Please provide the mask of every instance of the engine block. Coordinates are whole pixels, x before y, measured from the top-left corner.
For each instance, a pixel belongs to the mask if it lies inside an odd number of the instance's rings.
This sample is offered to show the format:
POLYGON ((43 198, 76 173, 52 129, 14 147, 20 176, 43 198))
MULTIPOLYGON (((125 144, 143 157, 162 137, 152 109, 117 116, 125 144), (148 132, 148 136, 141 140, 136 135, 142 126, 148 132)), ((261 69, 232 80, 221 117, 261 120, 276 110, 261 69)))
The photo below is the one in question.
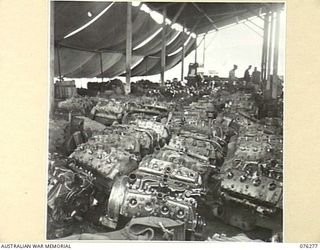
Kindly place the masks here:
POLYGON ((245 230, 251 230, 257 225, 269 228, 273 230, 279 230, 282 213, 283 180, 282 157, 282 136, 267 125, 262 123, 258 123, 244 117, 244 123, 240 122, 238 133, 228 145, 228 154, 226 160, 221 168, 219 193, 219 198, 222 202, 218 209, 213 209, 214 215, 222 218, 225 222, 245 230))
POLYGON ((81 144, 69 157, 76 160, 78 164, 91 171, 102 176, 107 179, 112 180, 118 175, 124 175, 129 173, 137 168, 138 164, 136 156, 125 151, 112 147, 100 144, 89 144, 81 144))
POLYGON ((265 125, 254 123, 252 123, 245 128, 247 129, 240 129, 235 141, 233 148, 228 151, 228 158, 234 158, 251 161, 266 161, 275 160, 278 162, 282 162, 282 154, 283 140, 282 135, 275 134, 271 129, 267 129, 265 125))
POLYGON ((175 164, 171 162, 165 161, 160 159, 156 159, 151 156, 146 156, 140 164, 139 167, 139 171, 142 173, 155 175, 160 176, 164 176, 165 179, 169 177, 168 175, 170 174, 170 179, 179 181, 185 183, 189 183, 187 184, 191 187, 198 188, 201 184, 201 178, 198 173, 192 170, 180 165, 175 164))
POLYGON ((127 103, 120 100, 117 100, 111 99, 109 100, 99 101, 95 107, 93 107, 90 113, 91 117, 92 118, 97 121, 105 125, 110 125, 114 122, 121 122, 122 118, 125 113, 127 109, 127 103))
POLYGON ((96 103, 98 101, 94 98, 84 97, 73 97, 66 100, 62 101, 58 103, 58 107, 59 109, 64 111, 76 113, 78 112, 84 115, 84 114, 88 114, 93 107, 96 103))
POLYGON ((95 189, 93 182, 94 177, 88 173, 82 172, 75 172, 68 166, 73 163, 66 158, 57 154, 49 154, 48 195, 48 203, 50 218, 53 222, 59 224, 71 222, 76 218, 81 218, 89 209, 93 201, 95 189))
POLYGON ((109 100, 104 100, 99 102, 96 106, 97 111, 100 112, 118 114, 123 114, 125 110, 127 105, 126 102, 121 101, 119 100, 111 99, 109 100))
POLYGON ((222 177, 221 190, 227 199, 253 207, 259 212, 268 214, 275 212, 275 208, 282 208, 282 170, 280 166, 270 166, 270 164, 264 164, 256 162, 251 162, 237 161, 233 163, 235 166, 228 169, 222 177), (247 202, 243 202, 243 198, 246 198, 247 202))
POLYGON ((283 157, 282 117, 265 117, 260 114, 262 102, 260 93, 251 93, 243 86, 223 86, 212 88, 173 86, 160 87, 145 96, 123 95, 111 95, 108 100, 100 98, 84 100, 76 99, 60 104, 60 109, 75 111, 86 114, 91 110, 88 120, 100 124, 99 129, 92 128, 70 130, 66 124, 58 124, 51 129, 50 138, 56 145, 50 145, 50 152, 56 152, 62 148, 67 132, 73 136, 72 149, 65 153, 68 157, 50 159, 49 174, 49 192, 48 203, 52 217, 56 221, 71 221, 77 218, 82 222, 87 223, 103 231, 113 231, 121 228, 129 219, 155 217, 160 221, 166 218, 174 220, 182 224, 184 229, 189 231, 187 235, 193 237, 203 229, 205 221, 201 216, 211 220, 212 214, 229 224, 248 231, 259 225, 274 231, 281 230, 283 186, 283 157), (75 136, 79 131, 85 135, 84 141, 75 136), (279 228, 272 228, 275 223, 279 228))
POLYGON ((116 144, 118 148, 121 148, 130 152, 138 153, 142 157, 148 154, 152 153, 155 147, 159 147, 159 137, 153 129, 139 127, 133 124, 128 125, 114 125, 105 129, 102 136, 104 144, 116 144))
POLYGON ((185 152, 189 155, 203 160, 208 161, 216 159, 216 149, 212 143, 209 140, 198 137, 188 137, 173 135, 168 145, 171 148, 181 152, 185 152))
POLYGON ((89 145, 95 146, 98 148, 105 148, 112 147, 116 148, 120 150, 126 151, 137 156, 140 156, 140 143, 139 141, 134 135, 130 134, 124 134, 118 133, 115 131, 113 131, 108 134, 98 135, 96 135, 90 138, 84 147, 89 147, 89 145))
POLYGON ((138 126, 140 128, 151 130, 152 130, 157 134, 157 138, 160 143, 160 140, 162 145, 168 142, 170 134, 168 128, 163 124, 162 123, 150 120, 146 120, 138 119, 132 123, 138 126))
POLYGON ((189 156, 187 153, 177 151, 173 149, 168 146, 163 147, 160 151, 153 153, 152 157, 162 160, 174 163, 185 167, 194 171, 195 171, 201 175, 207 173, 210 168, 215 168, 215 166, 210 164, 209 162, 205 160, 189 156))
POLYGON ((143 159, 139 166, 138 170, 132 173, 127 177, 119 178, 114 185, 110 195, 108 206, 108 214, 100 219, 103 225, 113 228, 116 227, 120 215, 127 217, 143 217, 152 216, 165 217, 185 222, 188 230, 193 231, 201 230, 204 223, 201 217, 196 214, 197 202, 196 197, 202 196, 203 192, 201 185, 201 178, 197 172, 173 163, 153 158, 148 156, 143 159))

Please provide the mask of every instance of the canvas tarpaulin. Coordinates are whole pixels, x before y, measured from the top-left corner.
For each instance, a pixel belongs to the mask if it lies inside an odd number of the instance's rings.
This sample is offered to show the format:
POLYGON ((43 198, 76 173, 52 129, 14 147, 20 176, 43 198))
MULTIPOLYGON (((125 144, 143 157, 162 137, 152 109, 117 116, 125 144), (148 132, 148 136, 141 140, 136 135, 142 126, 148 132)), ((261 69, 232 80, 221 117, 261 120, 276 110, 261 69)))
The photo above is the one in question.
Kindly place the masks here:
MULTIPOLYGON (((97 50, 103 48, 107 48, 117 44, 121 41, 121 34, 126 34, 126 3, 116 3, 111 6, 111 8, 98 19, 90 25, 84 29, 60 42, 63 45, 84 49, 97 50)), ((132 8, 132 18, 133 20, 137 17, 139 12, 137 8, 132 8)))
MULTIPOLYGON (((160 51, 161 49, 162 43, 161 45, 162 35, 162 31, 161 31, 150 41, 145 45, 133 51, 137 54, 147 55, 151 55, 156 53, 160 51)), ((171 29, 167 24, 166 29, 166 41, 169 41, 175 37, 178 33, 178 31, 171 29)))
MULTIPOLYGON (((125 58, 126 40, 126 18, 127 4, 124 2, 77 2, 78 4, 71 2, 54 2, 55 28, 55 76, 60 75, 64 77, 75 78, 106 77, 111 78, 123 74, 125 70, 126 56, 125 58), (98 16, 98 18, 89 25, 73 35, 67 36, 70 32, 75 31, 91 19, 98 16), (91 17, 87 14, 90 12, 91 17), (99 16, 104 10, 105 12, 99 16)), ((132 75, 144 75, 148 72, 160 72, 160 68, 158 69, 160 62, 162 32, 159 32, 155 37, 139 48, 133 51, 131 66, 137 64, 132 71, 132 75)), ((139 7, 132 7, 132 48, 136 47, 153 35, 157 30, 161 29, 161 25, 151 18, 150 15, 139 9, 139 7)), ((170 25, 166 25, 167 55, 178 49, 186 40, 187 36, 178 31, 171 28, 170 25)), ((176 54, 173 58, 168 57, 168 63, 175 58, 180 58, 176 54)), ((167 68, 171 68, 169 64, 167 68)))
MULTIPOLYGON (((125 55, 123 55, 118 62, 111 67, 107 70, 103 72, 103 77, 108 77, 112 78, 120 75, 124 73, 125 71, 125 67, 126 59, 125 55)), ((131 63, 131 65, 133 65, 137 63, 137 62, 143 58, 142 56, 132 56, 131 63)), ((101 77, 100 73, 97 77, 101 77)))
POLYGON ((62 47, 58 48, 55 49, 55 61, 54 59, 55 65, 54 74, 57 75, 59 74, 59 68, 58 64, 59 60, 58 61, 58 56, 60 56, 60 63, 61 75, 65 76, 66 75, 74 71, 82 65, 84 64, 92 58, 95 54, 91 52, 75 50, 62 47))
MULTIPOLYGON (((165 69, 168 70, 172 68, 180 62, 182 58, 182 51, 179 52, 171 56, 167 56, 166 61, 166 65, 165 69)), ((147 72, 143 75, 152 75, 159 74, 161 70, 161 61, 159 60, 157 64, 147 72)), ((195 39, 193 38, 191 38, 188 43, 185 47, 185 56, 188 56, 190 52, 194 49, 195 43, 195 39)))
MULTIPOLYGON (((60 42, 60 44, 81 49, 99 50, 103 49, 118 50, 124 51, 126 47, 126 14, 127 8, 126 3, 115 3, 110 8, 110 9, 97 20, 87 27, 74 35, 67 38, 60 42)), ((141 11, 136 7, 132 7, 132 20, 133 48, 153 34, 156 30, 160 28, 160 25, 155 22, 147 13, 141 11)))
MULTIPOLYGON (((74 71, 71 73, 66 75, 67 77, 74 78, 79 78, 84 77, 86 78, 95 77, 100 74, 101 74, 101 66, 100 53, 95 53, 95 55, 91 58, 87 62, 83 64, 74 71)), ((108 69, 113 66, 121 59, 123 55, 120 53, 101 53, 102 65, 102 69, 103 71, 108 69)))
MULTIPOLYGON (((108 52, 102 53, 94 53, 84 52, 90 54, 89 59, 80 64, 78 63, 78 67, 74 67, 75 63, 68 65, 72 65, 74 69, 73 71, 68 73, 64 71, 63 74, 66 77, 73 78, 77 78, 104 77, 114 77, 124 72, 125 70, 125 56, 121 53, 108 52), (101 69, 104 72, 101 75, 101 69), (102 66, 101 64, 102 61, 102 66)), ((131 65, 133 65, 143 58, 142 56, 133 56, 131 65)), ((67 48, 63 48, 63 51, 71 53, 75 51, 67 48)), ((79 54, 82 55, 83 51, 80 51, 79 54)), ((77 56, 73 58, 77 59, 77 56)), ((66 58, 71 58, 70 56, 66 58)))
MULTIPOLYGON (((161 70, 161 66, 160 53, 162 52, 158 52, 158 53, 153 56, 155 57, 145 57, 137 66, 132 69, 132 76, 148 75, 152 75, 159 74, 161 70)), ((182 51, 179 51, 179 52, 171 56, 167 56, 166 59, 166 70, 169 70, 180 62, 182 58, 182 51)), ((185 47, 185 56, 186 56, 194 49, 195 45, 195 39, 191 37, 185 47)))
MULTIPOLYGON (((158 24, 152 19, 150 17, 147 13, 140 11, 136 19, 133 20, 132 27, 132 48, 136 47, 137 46, 147 39, 158 30, 161 26, 158 24)), ((109 47, 109 49, 120 50, 125 50, 126 46, 126 33, 124 32, 116 35, 121 36, 121 38, 118 43, 109 47)))
POLYGON ((159 58, 151 57, 145 57, 138 65, 133 68, 131 72, 132 76, 137 76, 146 75, 147 72, 156 65, 158 64, 159 60, 159 58))
MULTIPOLYGON (((117 72, 123 73, 125 66, 127 2, 81 1, 53 1, 54 29, 54 40, 55 48, 60 48, 58 53, 54 53, 55 67, 54 73, 56 77, 60 71, 62 76, 89 77, 101 75, 101 67, 98 53, 103 52, 103 77, 113 77, 117 72), (66 50, 61 48, 69 48, 74 50, 66 50), (56 55, 60 55, 59 60, 56 55)), ((223 27, 269 11, 281 7, 284 3, 270 3, 266 4, 254 3, 181 3, 170 3, 170 7, 167 12, 167 17, 179 24, 183 23, 186 29, 197 34, 201 34, 213 29, 219 29, 223 27), (214 16, 214 25, 210 19, 203 17, 198 20, 204 10, 209 15, 214 16), (182 4, 185 5, 182 12, 177 16, 182 4), (236 19, 233 13, 237 10, 236 19), (198 19, 197 27, 194 26, 198 19)), ((133 50, 133 63, 139 63, 133 68, 132 75, 141 75, 154 74, 160 70, 160 58, 157 58, 161 50, 162 31, 158 33, 147 43, 139 47, 141 43, 150 38, 163 26, 156 22, 149 14, 141 10, 139 6, 132 6, 132 47, 137 49, 133 50)), ((187 38, 182 32, 172 29, 170 25, 166 25, 167 56, 167 70, 181 61, 181 52, 171 55, 180 48, 187 38)), ((160 10, 168 3, 154 2, 145 2, 151 9, 160 10)), ((190 53, 189 49, 185 48, 186 54, 190 53)))
POLYGON ((74 1, 76 2, 68 1, 69 2, 61 1, 53 1, 54 9, 53 7, 54 21, 54 36, 56 41, 62 40, 65 36, 89 22, 93 18, 103 11, 107 7, 112 3, 110 2, 91 2, 83 1, 85 2, 74 1), (89 11, 92 16, 90 17, 88 14, 89 11))
POLYGON ((186 34, 187 33, 180 33, 178 37, 171 43, 167 46, 166 50, 167 54, 170 54, 174 52, 180 48, 181 48, 183 44, 187 41, 188 37, 186 34))

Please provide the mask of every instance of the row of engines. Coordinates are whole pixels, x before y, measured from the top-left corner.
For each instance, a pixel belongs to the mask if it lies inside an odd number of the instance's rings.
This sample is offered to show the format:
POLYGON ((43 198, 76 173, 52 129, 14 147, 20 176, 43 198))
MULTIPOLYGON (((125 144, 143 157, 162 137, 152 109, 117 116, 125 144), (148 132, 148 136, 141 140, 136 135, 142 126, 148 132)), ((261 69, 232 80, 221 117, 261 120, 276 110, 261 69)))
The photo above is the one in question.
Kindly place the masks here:
POLYGON ((257 112, 251 95, 244 93, 228 94, 225 90, 221 90, 183 107, 175 111, 171 104, 165 106, 158 103, 136 103, 131 100, 126 102, 122 99, 99 102, 91 111, 90 117, 106 125, 113 124, 102 131, 94 133, 86 142, 81 144, 66 158, 55 155, 51 155, 49 178, 49 207, 53 215, 51 219, 57 223, 67 220, 85 220, 87 213, 92 210, 97 214, 96 223, 110 230, 120 229, 123 218, 147 217, 152 216, 169 218, 184 222, 186 231, 200 235, 205 228, 207 220, 214 216, 219 217, 227 223, 248 231, 256 226, 270 225, 264 222, 275 219, 270 228, 276 231, 282 230, 276 227, 281 224, 282 202, 282 148, 281 123, 276 119, 257 120, 255 116, 257 112), (211 213, 200 212, 202 207, 211 207, 211 213), (240 208, 235 211, 234 207, 240 208))

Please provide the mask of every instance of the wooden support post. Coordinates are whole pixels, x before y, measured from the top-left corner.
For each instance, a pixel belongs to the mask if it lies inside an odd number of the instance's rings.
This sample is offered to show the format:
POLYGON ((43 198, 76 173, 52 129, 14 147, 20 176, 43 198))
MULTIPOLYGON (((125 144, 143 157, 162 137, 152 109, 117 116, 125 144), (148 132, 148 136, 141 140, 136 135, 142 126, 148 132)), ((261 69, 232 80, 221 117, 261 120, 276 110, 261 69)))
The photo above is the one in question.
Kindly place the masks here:
POLYGON ((100 64, 101 78, 101 82, 103 82, 103 78, 104 80, 103 75, 103 67, 102 56, 102 52, 99 53, 100 60, 100 64))
POLYGON ((146 56, 146 62, 145 60, 146 66, 146 74, 147 76, 148 68, 148 56, 146 56))
POLYGON ((264 27, 263 42, 262 47, 261 62, 261 78, 262 82, 264 78, 264 66, 265 50, 265 41, 266 35, 265 37, 266 31, 266 19, 267 15, 265 15, 264 18, 264 27))
MULTIPOLYGON (((185 50, 184 43, 182 43, 182 48, 181 63, 181 81, 183 81, 184 77, 184 64, 185 54, 185 50)), ((185 33, 186 32, 185 25, 183 28, 183 32, 185 33)))
POLYGON ((184 67, 185 53, 185 48, 183 44, 182 46, 182 53, 181 68, 181 81, 185 80, 184 79, 184 67))
POLYGON ((271 96, 271 81, 270 77, 271 69, 271 64, 273 52, 272 50, 273 36, 273 26, 274 14, 272 11, 270 15, 271 21, 271 22, 269 26, 269 42, 267 50, 267 56, 266 54, 267 59, 266 74, 266 89, 268 93, 267 94, 268 98, 272 97, 271 96))
POLYGON ((58 43, 57 48, 57 56, 58 68, 59 80, 62 81, 61 67, 60 56, 60 46, 58 43))
MULTIPOLYGON (((50 99, 49 115, 50 118, 53 118, 54 112, 54 98, 55 94, 54 83, 54 74, 55 76, 54 69, 55 65, 54 60, 55 60, 54 41, 54 29, 51 29, 50 40, 50 74, 49 97, 50 99)), ((51 5, 50 8, 51 13, 50 14, 50 27, 54 27, 54 14, 53 9, 54 11, 53 1, 51 1, 50 4, 51 5)))
POLYGON ((205 60, 205 54, 206 46, 205 42, 206 38, 206 35, 204 35, 203 41, 204 45, 203 46, 203 66, 204 68, 205 60))
POLYGON ((272 92, 272 98, 277 98, 278 82, 278 69, 279 51, 279 45, 280 27, 280 17, 281 11, 278 9, 276 13, 276 18, 275 35, 274 50, 273 63, 273 67, 272 92))
POLYGON ((133 3, 129 2, 127 4, 127 16, 126 35, 126 82, 124 87, 124 91, 126 95, 130 93, 131 91, 131 70, 132 50, 132 4, 133 3))
POLYGON ((267 15, 267 20, 266 35, 267 35, 265 43, 265 49, 264 66, 264 80, 268 79, 267 78, 267 65, 268 53, 268 49, 269 33, 270 26, 269 24, 269 20, 270 14, 267 15))
POLYGON ((266 65, 267 51, 268 33, 269 13, 267 13, 264 18, 264 29, 263 42, 262 51, 261 68, 261 76, 263 82, 266 78, 266 65))
POLYGON ((195 58, 194 63, 197 63, 197 47, 198 49, 197 45, 198 47, 197 43, 198 39, 198 35, 196 35, 195 42, 196 46, 195 49, 195 53, 194 60, 195 58))
POLYGON ((163 15, 162 29, 162 33, 161 48, 162 48, 161 53, 161 85, 164 85, 165 81, 164 74, 165 74, 166 58, 166 21, 165 23, 166 17, 166 8, 164 8, 162 13, 163 15))
POLYGON ((270 80, 271 67, 272 55, 272 50, 273 34, 274 19, 274 15, 275 14, 271 13, 270 18, 271 19, 270 22, 269 31, 270 29, 269 38, 268 52, 267 67, 267 75, 266 77, 269 83, 270 80))

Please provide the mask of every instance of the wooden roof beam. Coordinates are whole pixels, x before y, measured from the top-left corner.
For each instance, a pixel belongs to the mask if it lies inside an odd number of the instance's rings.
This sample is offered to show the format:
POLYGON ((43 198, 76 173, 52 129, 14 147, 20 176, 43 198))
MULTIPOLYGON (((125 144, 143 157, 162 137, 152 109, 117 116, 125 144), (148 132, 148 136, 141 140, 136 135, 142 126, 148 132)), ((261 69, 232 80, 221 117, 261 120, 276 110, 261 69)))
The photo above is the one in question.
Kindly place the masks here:
POLYGON ((183 3, 180 7, 178 11, 175 15, 170 26, 177 21, 186 5, 186 3, 183 3))
POLYGON ((217 27, 212 19, 208 16, 206 12, 199 7, 196 3, 192 3, 195 8, 206 17, 208 21, 209 21, 216 30, 217 31, 218 31, 218 27, 217 27))
POLYGON ((247 11, 253 14, 259 18, 264 21, 264 18, 260 16, 264 13, 262 13, 262 8, 256 9, 254 9, 248 8, 247 11))
POLYGON ((262 30, 264 30, 264 28, 258 25, 248 18, 247 17, 247 21, 248 21, 254 25, 258 28, 262 30))
MULTIPOLYGON (((160 10, 164 10, 163 9, 171 6, 176 4, 180 4, 177 2, 173 3, 160 4, 162 5, 158 7, 152 7, 151 9, 156 11, 160 10)), ((145 3, 148 5, 148 2, 145 3)), ((153 3, 151 2, 150 2, 151 4, 153 3)))
POLYGON ((232 15, 245 12, 248 10, 237 10, 235 11, 230 11, 214 14, 208 14, 209 17, 215 17, 228 15, 232 15))

